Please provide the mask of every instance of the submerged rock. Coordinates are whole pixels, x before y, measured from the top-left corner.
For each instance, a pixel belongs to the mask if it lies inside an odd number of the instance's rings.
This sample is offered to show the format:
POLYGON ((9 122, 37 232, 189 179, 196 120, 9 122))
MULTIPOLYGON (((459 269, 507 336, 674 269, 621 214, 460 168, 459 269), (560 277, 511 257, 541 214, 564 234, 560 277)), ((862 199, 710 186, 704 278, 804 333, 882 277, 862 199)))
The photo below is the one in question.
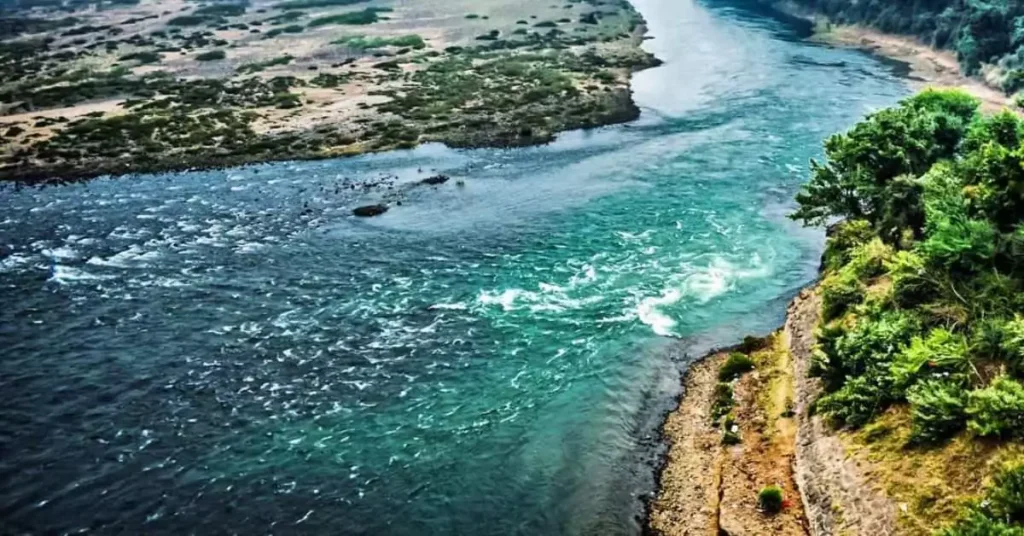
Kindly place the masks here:
POLYGON ((358 207, 353 210, 353 214, 358 217, 370 217, 377 216, 386 212, 390 208, 386 205, 380 204, 370 205, 358 207))
POLYGON ((429 177, 420 181, 421 184, 430 185, 438 185, 447 182, 450 178, 449 176, 441 174, 435 176, 429 177))

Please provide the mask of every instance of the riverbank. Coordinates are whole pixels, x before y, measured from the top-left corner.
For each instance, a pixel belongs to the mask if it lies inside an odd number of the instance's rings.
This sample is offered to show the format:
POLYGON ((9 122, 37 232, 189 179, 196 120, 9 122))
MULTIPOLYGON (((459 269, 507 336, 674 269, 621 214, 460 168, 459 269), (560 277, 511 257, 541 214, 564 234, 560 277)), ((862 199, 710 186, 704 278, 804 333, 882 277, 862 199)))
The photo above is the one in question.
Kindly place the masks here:
MULTIPOLYGON (((503 0, 469 3, 393 2, 389 0, 324 0, 262 1, 217 8, 186 1, 172 3, 143 2, 98 9, 82 7, 58 27, 30 25, 0 35, 0 140, 0 179, 33 182, 82 179, 101 175, 211 168, 280 160, 313 160, 410 147, 436 141, 455 147, 513 147, 548 143, 560 132, 626 122, 640 116, 630 92, 630 73, 659 64, 640 47, 647 30, 642 17, 626 0, 550 5, 540 0, 513 3, 503 0)), ((44 7, 22 8, 16 15, 29 22, 57 16, 44 7)))
POLYGON ((865 461, 847 458, 844 442, 810 411, 821 386, 807 374, 812 360, 813 334, 819 318, 820 296, 809 288, 790 303, 784 327, 766 339, 763 348, 746 352, 754 367, 731 381, 723 382, 733 352, 716 352, 694 363, 686 372, 684 394, 677 409, 668 416, 662 435, 670 446, 659 479, 659 490, 651 509, 649 529, 659 535, 761 535, 891 534, 895 527, 896 507, 868 481, 865 461), (759 490, 774 485, 782 489, 784 500, 781 512, 769 513, 758 503, 759 490))
POLYGON ((968 76, 962 73, 954 52, 934 48, 913 37, 882 32, 862 25, 836 24, 824 16, 788 1, 772 3, 773 8, 787 15, 808 21, 813 25, 812 41, 832 46, 856 48, 906 65, 911 87, 916 91, 929 87, 963 90, 981 100, 983 110, 992 112, 1014 107, 1013 98, 985 80, 968 76))
POLYGON ((906 64, 909 70, 908 78, 912 87, 915 91, 930 87, 962 90, 981 100, 983 110, 991 112, 1014 106, 1013 99, 997 88, 987 84, 982 80, 964 75, 961 71, 955 55, 951 52, 933 48, 910 37, 888 34, 862 26, 823 24, 819 22, 813 39, 826 44, 858 48, 880 56, 906 64))

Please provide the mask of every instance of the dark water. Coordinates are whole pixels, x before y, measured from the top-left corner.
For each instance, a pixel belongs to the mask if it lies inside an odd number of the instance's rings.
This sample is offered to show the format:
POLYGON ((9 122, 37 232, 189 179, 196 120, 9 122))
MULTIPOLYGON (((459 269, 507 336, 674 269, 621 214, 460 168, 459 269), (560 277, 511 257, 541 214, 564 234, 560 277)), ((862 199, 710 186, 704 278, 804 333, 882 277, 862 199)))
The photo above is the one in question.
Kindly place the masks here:
POLYGON ((865 55, 803 44, 785 24, 738 6, 680 0, 636 0, 655 38, 646 45, 668 63, 635 76, 635 90, 645 114, 634 124, 565 135, 550 146, 530 149, 455 151, 438 146, 338 161, 275 164, 237 170, 104 179, 68 187, 0 192, 0 533, 251 534, 615 534, 639 532, 640 495, 652 489, 656 421, 678 391, 678 373, 699 349, 772 329, 781 319, 786 299, 814 276, 822 237, 785 221, 791 198, 823 137, 904 94, 905 87, 888 68, 865 55), (390 173, 409 184, 433 168, 466 183, 412 189, 405 204, 372 221, 350 218, 350 209, 382 195, 347 187, 390 173))

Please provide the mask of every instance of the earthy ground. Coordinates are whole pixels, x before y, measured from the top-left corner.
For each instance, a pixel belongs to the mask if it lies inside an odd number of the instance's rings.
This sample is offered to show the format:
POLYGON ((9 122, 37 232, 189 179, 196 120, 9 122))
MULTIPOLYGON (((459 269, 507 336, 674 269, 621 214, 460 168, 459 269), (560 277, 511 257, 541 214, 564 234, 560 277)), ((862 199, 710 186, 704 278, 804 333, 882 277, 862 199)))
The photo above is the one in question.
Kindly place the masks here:
POLYGON ((906 63, 910 70, 911 84, 916 90, 926 87, 953 88, 963 90, 982 100, 983 109, 987 111, 998 111, 1004 108, 1013 106, 1013 99, 995 87, 987 84, 984 80, 968 77, 962 74, 958 62, 954 53, 933 48, 910 37, 887 34, 866 27, 831 25, 828 30, 817 34, 816 39, 836 45, 860 48, 885 57, 906 63))
POLYGON ((732 417, 717 425, 713 421, 715 394, 719 371, 728 353, 714 354, 692 365, 686 374, 684 395, 677 410, 670 415, 663 429, 664 437, 670 444, 665 467, 660 477, 660 490, 651 512, 650 525, 654 532, 666 535, 808 535, 800 496, 793 478, 794 445, 796 428, 791 409, 793 405, 793 382, 788 354, 781 339, 771 338, 767 349, 751 353, 757 368, 734 381, 732 417), (775 484, 783 489, 786 500, 784 509, 774 516, 760 510, 757 493, 766 486, 775 484), (722 439, 728 431, 740 437, 738 444, 727 445, 722 439))
POLYGON ((790 15, 814 22, 815 34, 813 39, 826 44, 858 48, 894 60, 905 63, 909 69, 910 80, 913 87, 918 90, 928 87, 951 88, 961 89, 979 98, 985 110, 995 111, 1014 106, 1013 99, 998 89, 998 75, 991 66, 985 68, 986 75, 979 79, 966 76, 961 71, 955 54, 949 51, 936 49, 912 37, 885 33, 863 26, 835 24, 824 17, 786 0, 781 0, 773 4, 774 7, 790 15), (990 77, 993 84, 986 83, 990 77))
POLYGON ((752 353, 757 368, 735 382, 733 414, 741 442, 733 446, 723 445, 723 429, 711 423, 718 373, 728 354, 714 354, 692 365, 684 378, 685 392, 677 410, 668 417, 662 433, 670 445, 649 522, 652 532, 667 535, 723 535, 808 534, 818 536, 862 535, 867 536, 896 535, 927 536, 954 521, 965 504, 978 498, 998 466, 1024 455, 1024 444, 982 442, 964 432, 941 446, 923 447, 910 445, 910 415, 906 405, 893 408, 859 431, 835 430, 811 411, 820 392, 819 382, 809 375, 815 330, 819 320, 820 296, 811 288, 791 302, 784 327, 771 338, 771 347, 752 353), (789 507, 775 517, 759 512, 756 496, 760 488, 773 482, 784 488, 789 507))
POLYGON ((123 0, 96 5, 83 1, 62 7, 27 7, 0 15, 0 178, 38 180, 57 174, 73 177, 110 172, 184 168, 288 158, 320 158, 441 141, 457 146, 520 145, 549 141, 557 131, 625 121, 639 114, 629 95, 629 73, 657 62, 639 47, 645 30, 640 17, 626 0, 482 0, 255 0, 245 3, 202 3, 197 0, 123 0))

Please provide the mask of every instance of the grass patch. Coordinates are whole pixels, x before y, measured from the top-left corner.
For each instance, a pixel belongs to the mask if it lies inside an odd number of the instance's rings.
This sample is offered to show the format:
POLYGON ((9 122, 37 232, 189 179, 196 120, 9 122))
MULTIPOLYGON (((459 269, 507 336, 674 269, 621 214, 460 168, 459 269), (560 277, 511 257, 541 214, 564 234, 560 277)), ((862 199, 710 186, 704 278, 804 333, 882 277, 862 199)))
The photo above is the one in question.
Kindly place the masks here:
POLYGON ((426 44, 421 36, 414 34, 390 38, 374 36, 370 37, 359 35, 344 37, 331 43, 341 45, 354 50, 361 51, 389 47, 406 47, 419 50, 425 48, 426 44))
POLYGON ((212 61, 217 61, 222 60, 226 58, 226 53, 222 50, 214 50, 202 53, 195 56, 195 60, 205 62, 212 61))
POLYGON ((294 58, 289 55, 283 55, 266 61, 251 63, 238 67, 237 72, 243 74, 249 74, 262 71, 268 68, 276 66, 289 64, 294 58))
POLYGON ((368 8, 360 11, 320 17, 309 22, 309 27, 316 27, 335 24, 344 25, 366 25, 374 23, 380 20, 378 13, 392 11, 388 8, 368 8))
POLYGON ((368 0, 291 0, 276 4, 276 8, 287 10, 294 10, 353 5, 370 1, 368 0))

